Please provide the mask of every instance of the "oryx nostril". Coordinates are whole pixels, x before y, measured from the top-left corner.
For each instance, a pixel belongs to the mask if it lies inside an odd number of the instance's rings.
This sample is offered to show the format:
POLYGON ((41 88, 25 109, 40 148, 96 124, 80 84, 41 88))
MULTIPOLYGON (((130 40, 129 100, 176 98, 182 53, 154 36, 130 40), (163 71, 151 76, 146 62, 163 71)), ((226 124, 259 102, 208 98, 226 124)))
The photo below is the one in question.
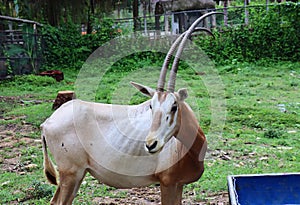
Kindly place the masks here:
POLYGON ((148 150, 149 151, 153 150, 157 145, 158 142, 156 141, 154 141, 150 146, 146 144, 146 147, 148 150))

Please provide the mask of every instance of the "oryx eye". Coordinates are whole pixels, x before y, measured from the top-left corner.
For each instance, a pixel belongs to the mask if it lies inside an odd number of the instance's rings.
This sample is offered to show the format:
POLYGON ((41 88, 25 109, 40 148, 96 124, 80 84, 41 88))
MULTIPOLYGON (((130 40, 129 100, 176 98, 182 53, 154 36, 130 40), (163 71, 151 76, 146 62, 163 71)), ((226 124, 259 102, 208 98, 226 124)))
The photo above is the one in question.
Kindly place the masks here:
POLYGON ((171 109, 171 112, 176 112, 177 110, 177 104, 174 104, 171 109))
POLYGON ((149 108, 152 109, 152 105, 150 104, 149 108))

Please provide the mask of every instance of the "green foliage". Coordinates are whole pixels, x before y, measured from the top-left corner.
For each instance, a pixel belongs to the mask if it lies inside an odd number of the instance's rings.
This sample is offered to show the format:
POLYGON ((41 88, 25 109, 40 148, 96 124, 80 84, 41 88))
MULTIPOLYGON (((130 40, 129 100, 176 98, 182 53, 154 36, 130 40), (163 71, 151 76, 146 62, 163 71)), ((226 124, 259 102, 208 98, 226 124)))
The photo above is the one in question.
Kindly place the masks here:
MULTIPOLYGON (((107 103, 111 103, 112 93, 117 89, 118 83, 126 76, 131 74, 129 73, 148 67, 155 66, 160 67, 164 58, 164 55, 150 51, 140 52, 134 53, 123 58, 115 62, 106 73, 101 80, 101 84, 99 84, 98 91, 95 99, 100 102, 107 103)), ((130 103, 131 104, 135 104, 140 103, 145 101, 150 98, 138 94, 134 95, 130 103)))
POLYGON ((19 86, 21 85, 25 87, 28 86, 44 86, 51 85, 56 83, 56 80, 53 78, 45 76, 31 75, 25 75, 23 76, 17 76, 12 80, 8 80, 5 82, 3 82, 3 84, 15 86, 19 86))
MULTIPOLYGON (((270 60, 274 61, 283 60, 298 61, 300 57, 300 14, 300 4, 288 3, 284 4, 278 4, 271 6, 267 10, 265 6, 259 7, 249 7, 249 25, 243 25, 243 24, 232 26, 224 27, 220 32, 216 31, 215 33, 216 38, 197 39, 199 40, 197 42, 217 64, 228 64, 247 61, 248 62, 255 62, 258 60, 270 60)), ((229 10, 229 16, 232 17, 237 15, 233 9, 233 11, 229 10)))
POLYGON ((283 135, 283 131, 278 129, 269 129, 270 130, 266 130, 264 133, 264 137, 269 138, 279 138, 283 135))
POLYGON ((134 53, 123 58, 113 64, 111 68, 111 72, 120 72, 120 71, 124 72, 128 72, 133 71, 139 68, 141 68, 147 66, 158 66, 160 67, 164 59, 165 55, 165 54, 157 52, 147 51, 143 52, 140 52, 134 53))
MULTIPOLYGON (((14 203, 19 204, 48 204, 50 199, 53 195, 55 187, 49 185, 42 182, 36 178, 41 178, 41 175, 34 175, 27 173, 26 175, 22 175, 11 172, 2 172, 0 180, 0 204, 10 204, 14 203), (43 203, 37 203, 39 202, 45 202, 43 203)), ((37 173, 42 171, 41 169, 37 173)))
POLYGON ((80 30, 80 26, 70 23, 61 26, 57 28, 48 25, 43 27, 43 36, 45 48, 44 55, 45 63, 44 67, 80 68, 85 61, 91 53, 104 43, 117 36, 118 35, 117 31, 113 27, 113 23, 111 19, 102 19, 99 21, 95 21, 94 32, 91 34, 82 35, 80 30))
POLYGON ((25 193, 26 191, 27 198, 34 199, 38 199, 46 197, 49 199, 51 198, 53 194, 53 190, 52 186, 48 185, 49 184, 42 183, 38 180, 34 180, 26 190, 25 193))

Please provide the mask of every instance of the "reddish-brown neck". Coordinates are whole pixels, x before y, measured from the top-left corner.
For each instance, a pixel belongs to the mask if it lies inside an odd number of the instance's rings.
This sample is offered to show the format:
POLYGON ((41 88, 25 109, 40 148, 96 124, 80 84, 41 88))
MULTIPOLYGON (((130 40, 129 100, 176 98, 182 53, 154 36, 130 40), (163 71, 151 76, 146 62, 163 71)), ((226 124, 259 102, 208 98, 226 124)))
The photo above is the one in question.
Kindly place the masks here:
POLYGON ((189 154, 191 154, 195 160, 199 161, 203 161, 206 149, 206 138, 203 132, 200 127, 199 128, 198 122, 194 115, 191 111, 185 104, 181 104, 180 109, 180 126, 179 131, 176 137, 177 139, 183 143, 188 150, 189 154))

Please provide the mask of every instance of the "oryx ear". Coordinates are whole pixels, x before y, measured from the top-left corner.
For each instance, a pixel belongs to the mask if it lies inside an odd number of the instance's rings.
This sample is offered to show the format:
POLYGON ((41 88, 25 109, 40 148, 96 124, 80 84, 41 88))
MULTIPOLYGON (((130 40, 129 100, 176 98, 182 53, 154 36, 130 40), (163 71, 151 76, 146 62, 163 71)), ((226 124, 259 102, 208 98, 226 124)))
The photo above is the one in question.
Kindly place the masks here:
POLYGON ((188 93, 186 88, 181 88, 183 89, 179 89, 177 93, 178 93, 179 99, 181 101, 183 101, 188 97, 188 93))
POLYGON ((155 92, 155 90, 147 86, 142 85, 134 82, 129 82, 143 94, 150 97, 154 97, 153 96, 155 92))

